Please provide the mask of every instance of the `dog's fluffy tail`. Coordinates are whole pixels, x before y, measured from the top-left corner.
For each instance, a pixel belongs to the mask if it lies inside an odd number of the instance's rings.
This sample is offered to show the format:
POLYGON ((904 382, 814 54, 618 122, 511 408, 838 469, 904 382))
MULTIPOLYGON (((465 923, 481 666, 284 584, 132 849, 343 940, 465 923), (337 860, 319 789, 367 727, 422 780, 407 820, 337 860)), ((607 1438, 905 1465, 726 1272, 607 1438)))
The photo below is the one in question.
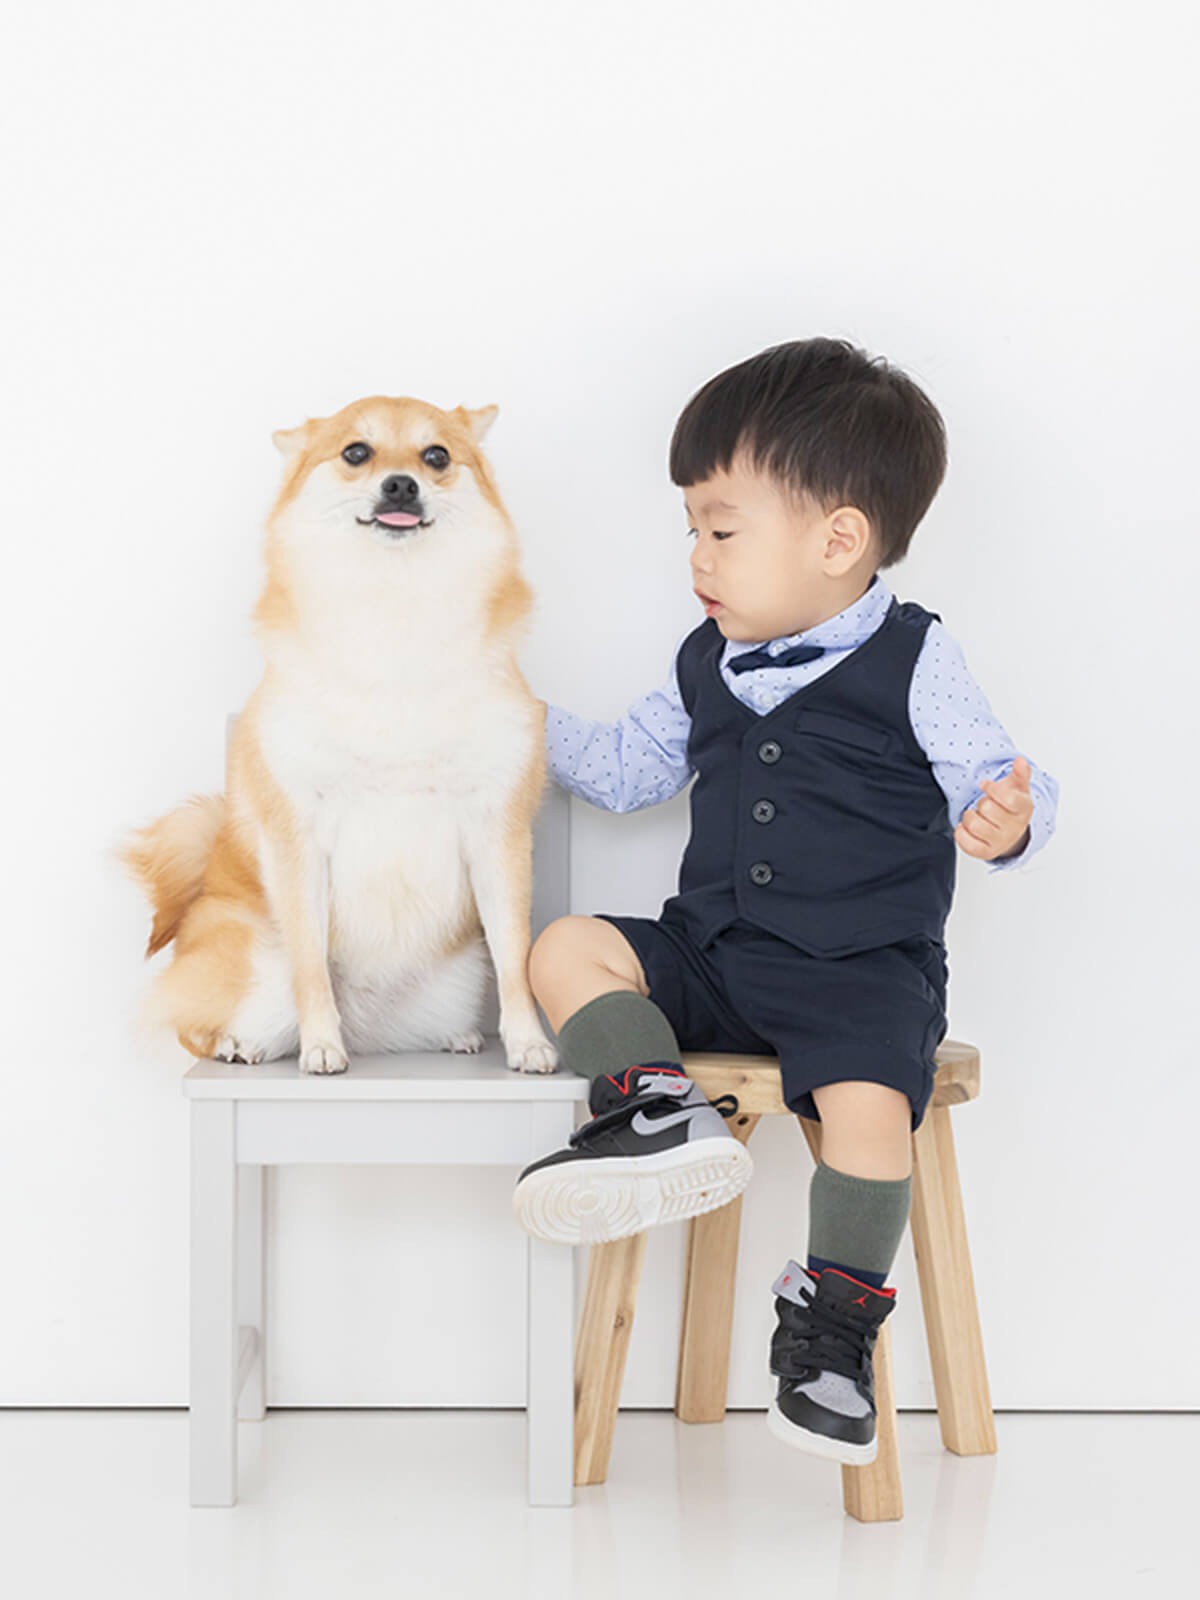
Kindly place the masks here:
POLYGON ((149 824, 122 837, 110 852, 142 886, 153 907, 154 919, 145 955, 147 960, 168 944, 176 935, 186 911, 200 895, 213 846, 226 817, 226 799, 223 794, 190 796, 184 803, 149 824))

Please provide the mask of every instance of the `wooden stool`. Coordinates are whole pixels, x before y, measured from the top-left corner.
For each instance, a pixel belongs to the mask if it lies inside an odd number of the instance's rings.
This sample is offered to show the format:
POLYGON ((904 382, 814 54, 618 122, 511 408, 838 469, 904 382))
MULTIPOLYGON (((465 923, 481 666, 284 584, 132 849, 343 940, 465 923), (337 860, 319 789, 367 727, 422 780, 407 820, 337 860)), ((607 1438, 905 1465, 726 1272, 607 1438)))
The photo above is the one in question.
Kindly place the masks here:
MULTIPOLYGON (((911 1227, 943 1446, 962 1456, 996 1452, 996 1440, 958 1177, 949 1108, 979 1095, 980 1060, 975 1047, 947 1040, 937 1049, 934 1091, 919 1129, 914 1133, 911 1227)), ((581 1485, 605 1481, 646 1240, 644 1233, 592 1248, 576 1346, 575 1483, 581 1485)), ((689 1222, 675 1407, 675 1414, 685 1422, 714 1422, 724 1419, 741 1205, 741 1198, 689 1222)), ((874 1356, 879 1452, 870 1465, 842 1467, 844 1509, 861 1521, 896 1520, 903 1515, 889 1321, 880 1328, 874 1356)), ((735 1137, 747 1141, 762 1115, 792 1114, 782 1099, 778 1060, 773 1057, 685 1052, 681 1065, 709 1099, 731 1092, 740 1106, 730 1125, 735 1137)), ((821 1122, 797 1117, 815 1160, 820 1154, 821 1122)))

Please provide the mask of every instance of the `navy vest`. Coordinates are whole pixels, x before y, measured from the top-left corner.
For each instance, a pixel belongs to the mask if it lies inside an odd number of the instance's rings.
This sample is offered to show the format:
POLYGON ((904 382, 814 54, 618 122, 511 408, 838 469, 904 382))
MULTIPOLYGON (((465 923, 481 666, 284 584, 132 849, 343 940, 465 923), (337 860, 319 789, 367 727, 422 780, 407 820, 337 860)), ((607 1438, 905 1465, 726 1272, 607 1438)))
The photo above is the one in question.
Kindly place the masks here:
POLYGON ((739 701, 721 675, 720 661, 726 640, 711 617, 686 637, 678 652, 677 675, 684 704, 692 719, 687 752, 697 775, 690 793, 691 833, 681 862, 678 893, 663 903, 662 920, 681 925, 703 949, 734 920, 749 922, 816 956, 835 957, 921 935, 941 942, 955 885, 956 851, 947 802, 909 722, 908 699, 912 673, 934 612, 893 597, 884 621, 873 635, 813 682, 798 689, 763 716, 739 701))

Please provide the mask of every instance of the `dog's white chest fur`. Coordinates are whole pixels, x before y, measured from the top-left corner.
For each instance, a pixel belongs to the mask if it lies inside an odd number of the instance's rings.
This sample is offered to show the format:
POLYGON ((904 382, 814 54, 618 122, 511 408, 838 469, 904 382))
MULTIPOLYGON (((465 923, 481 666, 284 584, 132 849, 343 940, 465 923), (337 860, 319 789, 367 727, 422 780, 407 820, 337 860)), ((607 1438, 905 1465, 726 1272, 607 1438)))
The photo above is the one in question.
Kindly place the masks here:
POLYGON ((454 687, 440 686, 427 664, 418 684, 411 676, 404 687, 362 696, 322 675, 321 686, 293 686, 270 705, 263 718, 263 748, 271 770, 314 838, 327 873, 331 968, 349 983, 373 983, 425 968, 430 956, 469 919, 477 923, 465 848, 467 835, 499 797, 510 793, 528 746, 517 734, 527 723, 527 710, 488 693, 475 698, 458 670, 454 687))

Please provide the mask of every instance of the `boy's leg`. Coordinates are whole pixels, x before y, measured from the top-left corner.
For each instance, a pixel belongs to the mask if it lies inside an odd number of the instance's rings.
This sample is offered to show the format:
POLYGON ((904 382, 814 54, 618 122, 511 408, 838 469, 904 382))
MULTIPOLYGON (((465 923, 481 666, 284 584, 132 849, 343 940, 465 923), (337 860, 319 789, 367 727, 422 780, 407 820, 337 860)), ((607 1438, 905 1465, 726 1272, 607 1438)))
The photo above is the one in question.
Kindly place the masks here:
POLYGON ((812 1092, 822 1123, 821 1154, 810 1187, 809 1230, 807 1261, 808 1268, 834 1267, 876 1287, 883 1287, 908 1221, 911 1199, 911 1103, 906 1095, 878 1082, 848 1081, 815 1087, 812 1092))
POLYGON ((773 1286, 779 1323, 772 1342, 771 1365, 780 1382, 767 1418, 773 1433, 800 1448, 851 1464, 873 1460, 876 1450, 872 1359, 879 1328, 895 1304, 895 1290, 884 1285, 908 1220, 911 1198, 912 1105, 907 1095, 878 1082, 848 1081, 814 1087, 811 1092, 822 1121, 821 1156, 811 1183, 807 1268, 790 1261, 773 1286))
POLYGON ((605 993, 623 990, 646 997, 649 992, 643 966, 635 950, 616 927, 602 918, 583 915, 571 915, 558 918, 543 931, 530 950, 528 969, 531 987, 554 1032, 561 1036, 565 1021, 591 1000, 605 993))
POLYGON ((724 988, 737 1009, 779 1055, 785 1102, 795 1113, 822 1120, 821 1160, 813 1177, 809 1267, 789 1260, 773 1285, 779 1325, 772 1339, 770 1368, 781 1381, 769 1414, 772 1430, 803 1449, 848 1463, 872 1461, 876 1453, 873 1356, 879 1329, 895 1303, 895 1291, 883 1284, 908 1218, 911 1189, 911 1131, 919 1124, 933 1089, 935 1051, 945 1032, 945 951, 940 942, 920 936, 834 958, 814 956, 752 929, 722 943, 724 988))
POLYGON ((599 1242, 627 1236, 657 1222, 681 1220, 726 1203, 740 1193, 753 1169, 747 1152, 681 1067, 679 1046, 670 1020, 649 997, 649 985, 640 958, 620 931, 602 917, 569 916, 551 924, 532 947, 529 970, 531 987, 557 1036, 562 1063, 592 1080, 588 1098, 593 1120, 574 1134, 568 1147, 531 1164, 519 1177, 513 1206, 522 1225, 537 1236, 564 1243, 599 1242))

